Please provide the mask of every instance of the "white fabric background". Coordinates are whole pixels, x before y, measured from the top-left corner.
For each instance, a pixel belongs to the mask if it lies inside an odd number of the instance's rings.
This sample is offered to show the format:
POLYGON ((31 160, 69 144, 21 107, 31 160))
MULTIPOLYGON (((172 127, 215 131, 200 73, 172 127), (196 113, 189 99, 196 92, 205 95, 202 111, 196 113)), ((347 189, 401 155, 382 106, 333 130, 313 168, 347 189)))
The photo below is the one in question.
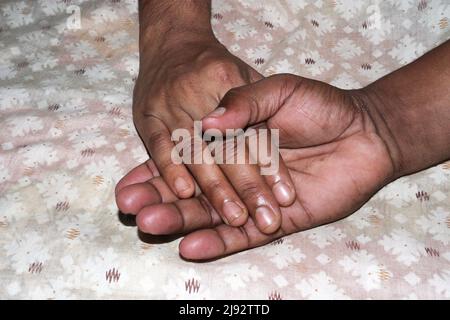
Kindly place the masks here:
MULTIPOLYGON (((410 298, 449 299, 450 293, 450 162, 399 180, 383 189, 356 214, 340 222, 290 236, 269 245, 208 263, 188 263, 178 257, 177 240, 161 243, 152 238, 149 244, 139 238, 135 228, 123 224, 118 217, 113 192, 115 183, 130 169, 148 157, 133 127, 131 112, 131 94, 138 67, 137 26, 137 4, 134 0, 111 1, 39 1, 1 1, 0 9, 0 298, 156 298, 223 299, 410 298), (78 9, 81 17, 81 29, 71 22, 78 9)), ((281 72, 289 72, 322 80, 344 88, 355 88, 363 86, 413 60, 450 37, 450 2, 446 0, 424 0, 380 1, 348 0, 218 1, 214 2, 212 22, 217 35, 231 51, 266 75, 281 72)))

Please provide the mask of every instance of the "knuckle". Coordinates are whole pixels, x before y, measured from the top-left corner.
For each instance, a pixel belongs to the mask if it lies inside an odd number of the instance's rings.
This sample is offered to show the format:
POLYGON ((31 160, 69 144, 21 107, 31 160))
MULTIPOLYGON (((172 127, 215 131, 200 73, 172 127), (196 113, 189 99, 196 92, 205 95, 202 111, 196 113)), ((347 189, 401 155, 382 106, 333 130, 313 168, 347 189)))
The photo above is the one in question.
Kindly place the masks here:
POLYGON ((233 63, 229 61, 223 60, 211 60, 205 63, 204 70, 208 77, 216 80, 222 83, 228 84, 229 83, 234 83, 241 78, 237 66, 233 63))
POLYGON ((167 176, 170 172, 172 174, 176 172, 175 170, 178 166, 177 164, 173 163, 169 157, 167 160, 160 160, 159 165, 163 174, 167 176))
POLYGON ((147 101, 141 103, 135 102, 133 102, 132 112, 133 116, 133 120, 149 117, 158 117, 160 112, 161 108, 158 108, 160 104, 156 101, 152 99, 153 100, 145 100, 147 101))
POLYGON ((214 213, 216 213, 216 212, 211 204, 206 197, 202 194, 198 197, 199 203, 201 207, 207 215, 211 217, 211 225, 212 223, 212 218, 214 213))
POLYGON ((187 164, 199 164, 198 161, 202 160, 204 146, 201 139, 190 134, 179 141, 175 143, 176 147, 180 152, 183 157, 187 164))
POLYGON ((161 170, 165 170, 170 164, 172 164, 170 155, 173 145, 171 142, 170 138, 168 139, 167 133, 163 131, 156 131, 154 132, 150 132, 147 138, 149 149, 150 155, 155 159, 163 159, 167 158, 167 160, 159 160, 158 166, 161 170), (167 153, 169 156, 167 157, 167 153), (157 157, 154 155, 158 155, 157 157))
POLYGON ((245 182, 241 182, 238 189, 241 196, 241 197, 247 201, 254 202, 256 202, 258 198, 262 197, 263 193, 264 193, 261 189, 261 185, 254 181, 243 181, 245 182))
POLYGON ((205 64, 205 69, 209 71, 209 72, 220 73, 226 73, 231 71, 234 65, 228 61, 220 59, 209 59, 205 64))
POLYGON ((164 132, 159 130, 157 131, 150 132, 148 138, 152 145, 158 146, 162 146, 166 144, 167 136, 168 135, 164 132))
POLYGON ((289 82, 296 82, 298 78, 299 77, 293 74, 286 73, 282 74, 279 74, 274 76, 282 78, 284 81, 289 82))
POLYGON ((210 200, 212 204, 216 204, 223 203, 224 199, 235 198, 227 182, 219 180, 221 178, 215 178, 205 182, 204 184, 200 186, 206 197, 210 200))
POLYGON ((177 77, 171 81, 171 86, 173 90, 171 91, 175 92, 179 91, 177 90, 187 91, 191 89, 195 83, 195 79, 196 77, 194 73, 190 72, 185 72, 180 74, 177 77))
POLYGON ((279 74, 281 75, 276 75, 273 77, 277 77, 281 79, 281 85, 280 85, 282 96, 287 96, 292 92, 296 90, 301 82, 301 78, 295 75, 291 74, 279 74))
POLYGON ((226 187, 225 183, 224 183, 218 179, 214 179, 207 181, 205 184, 205 192, 209 193, 213 193, 218 191, 216 190, 222 190, 226 189, 226 187))
POLYGON ((137 110, 141 110, 143 111, 149 109, 149 107, 153 105, 158 99, 156 99, 154 95, 150 96, 148 93, 140 91, 138 93, 135 88, 134 94, 133 92, 133 97, 132 101, 133 111, 137 110))

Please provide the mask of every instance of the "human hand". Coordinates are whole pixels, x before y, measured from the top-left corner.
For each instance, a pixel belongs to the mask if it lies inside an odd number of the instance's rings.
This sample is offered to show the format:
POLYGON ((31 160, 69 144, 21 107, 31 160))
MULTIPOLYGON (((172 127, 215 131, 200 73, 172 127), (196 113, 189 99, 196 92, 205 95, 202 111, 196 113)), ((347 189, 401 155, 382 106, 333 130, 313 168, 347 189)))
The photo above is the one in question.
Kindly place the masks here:
POLYGON ((220 116, 211 115, 203 120, 203 128, 217 128, 223 131, 227 128, 242 128, 265 121, 268 129, 280 129, 280 151, 295 185, 296 199, 291 206, 281 208, 282 216, 281 228, 275 233, 270 235, 260 232, 251 218, 242 228, 235 228, 221 223, 216 212, 202 194, 190 199, 179 199, 170 191, 165 180, 160 178, 153 164, 142 165, 134 170, 118 184, 117 193, 119 209, 127 198, 138 209, 137 224, 142 231, 153 234, 189 233, 180 244, 180 254, 186 258, 196 260, 215 258, 261 245, 288 234, 337 220, 354 212, 380 188, 394 178, 395 170, 390 143, 386 143, 387 136, 381 137, 371 114, 371 100, 367 99, 363 90, 345 91, 323 83, 291 75, 277 75, 246 86, 230 90, 219 104, 220 116))
MULTIPOLYGON (((158 169, 172 191, 180 198, 190 198, 194 193, 196 183, 215 209, 229 225, 239 226, 245 223, 249 214, 253 216, 260 230, 266 233, 271 233, 277 230, 281 223, 281 215, 279 205, 290 205, 296 197, 292 182, 283 163, 280 164, 280 169, 276 175, 261 176, 258 165, 244 164, 229 165, 225 164, 177 164, 172 161, 172 151, 175 145, 171 138, 173 131, 180 128, 186 129, 194 136, 194 121, 199 120, 216 108, 218 104, 228 90, 253 82, 262 78, 260 74, 248 65, 230 53, 211 35, 207 34, 193 35, 177 35, 177 41, 169 37, 166 43, 162 43, 157 51, 151 46, 146 52, 146 47, 142 45, 140 72, 135 87, 133 105, 133 117, 138 131, 158 169)), ((129 201, 121 204, 125 213, 138 213, 139 207, 129 201)))

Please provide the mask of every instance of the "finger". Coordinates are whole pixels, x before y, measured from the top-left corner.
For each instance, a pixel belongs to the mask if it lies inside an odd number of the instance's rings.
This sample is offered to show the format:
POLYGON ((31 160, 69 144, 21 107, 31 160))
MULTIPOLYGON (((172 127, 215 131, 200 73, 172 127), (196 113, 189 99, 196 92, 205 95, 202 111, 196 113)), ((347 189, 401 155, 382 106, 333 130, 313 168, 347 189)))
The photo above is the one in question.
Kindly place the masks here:
POLYGON ((280 155, 279 165, 278 172, 272 175, 264 175, 265 180, 268 185, 271 189, 279 205, 286 207, 290 206, 295 200, 296 195, 295 190, 294 184, 292 180, 286 165, 280 155))
POLYGON ((263 245, 284 235, 283 231, 281 230, 274 234, 268 235, 261 232, 250 219, 244 227, 236 228, 225 225, 219 225, 212 229, 200 230, 189 234, 179 243, 179 250, 182 257, 191 260, 204 260, 216 258, 224 256, 251 248, 263 245))
POLYGON ((177 196, 171 189, 163 177, 155 177, 150 180, 146 183, 150 184, 157 190, 161 197, 161 202, 164 203, 168 203, 173 202, 179 200, 177 196))
POLYGON ((203 164, 199 165, 188 165, 188 167, 195 178, 203 194, 208 198, 215 209, 223 218, 224 222, 232 226, 241 226, 247 221, 248 215, 248 211, 246 207, 227 178, 219 167, 215 164, 203 164))
POLYGON ((264 178, 260 173, 258 165, 242 164, 223 164, 221 167, 223 171, 230 181, 242 200, 244 201, 249 213, 252 217, 261 231, 268 234, 275 232, 281 226, 281 212, 277 201, 271 191, 264 178))
POLYGON ((280 172, 279 155, 276 141, 272 146, 272 137, 269 131, 264 128, 250 128, 243 134, 228 135, 223 142, 219 139, 210 144, 216 152, 222 144, 223 154, 215 153, 215 157, 221 164, 221 168, 246 205, 258 228, 265 233, 273 233, 281 226, 281 216, 279 204, 291 205, 295 198, 295 189, 289 185, 293 185, 286 167, 283 166, 280 172))
POLYGON ((137 214, 143 207, 154 204, 161 203, 162 199, 160 194, 156 188, 152 184, 146 182, 140 183, 132 184, 122 188, 116 195, 116 202, 119 209, 122 213, 129 214, 137 214))
POLYGON ((129 214, 136 214, 143 206, 161 202, 161 197, 158 191, 153 186, 148 184, 146 181, 158 176, 159 174, 152 160, 149 160, 134 168, 119 181, 116 186, 115 191, 116 202, 119 209, 122 213, 129 214))
POLYGON ((203 129, 216 128, 223 132, 227 129, 241 128, 245 128, 250 125, 259 123, 268 119, 272 116, 282 107, 284 102, 293 92, 300 83, 302 78, 291 75, 276 75, 261 80, 255 83, 229 90, 221 101, 216 109, 202 120, 203 129))
POLYGON ((261 176, 257 160, 251 155, 247 142, 252 143, 258 147, 256 130, 252 130, 255 134, 249 137, 241 130, 232 135, 228 135, 223 140, 222 133, 212 135, 204 133, 210 143, 207 147, 210 156, 219 166, 222 171, 228 179, 247 208, 250 214, 255 220, 258 226, 263 232, 270 233, 275 232, 279 227, 281 223, 281 216, 278 204, 263 176, 261 176))
MULTIPOLYGON (((181 150, 183 155, 183 161, 192 174, 203 193, 207 197, 214 208, 222 217, 224 222, 232 226, 239 226, 244 224, 247 220, 248 216, 248 212, 244 204, 227 178, 211 156, 208 147, 201 137, 201 130, 192 126, 192 119, 187 119, 183 122, 178 122, 180 126, 185 132, 180 136, 180 140, 177 145, 177 149, 181 150)), ((174 131, 178 128, 170 128, 174 131)))
POLYGON ((137 214, 143 207, 155 204, 172 202, 180 199, 173 193, 173 192, 162 177, 155 177, 146 182, 132 184, 122 188, 116 195, 116 202, 121 212, 127 214, 137 214))
POLYGON ((311 212, 298 201, 296 201, 290 207, 282 208, 282 226, 276 233, 270 234, 265 234, 261 232, 252 219, 249 219, 243 227, 237 228, 232 228, 226 225, 219 225, 213 228, 196 231, 189 234, 180 242, 179 249, 181 256, 190 260, 204 260, 222 257, 237 252, 263 245, 283 236, 302 230, 306 230, 319 225, 330 222, 333 218, 331 217, 319 220, 315 219, 311 212))
POLYGON ((137 225, 141 231, 154 235, 165 235, 186 233, 203 228, 210 228, 223 223, 222 219, 205 197, 201 195, 195 198, 179 200, 171 203, 151 205, 143 208, 139 213, 136 220, 137 225))
POLYGON ((171 138, 171 136, 165 125, 158 119, 153 117, 149 117, 145 126, 146 134, 145 136, 149 137, 147 141, 145 141, 147 147, 158 170, 167 182, 170 187, 177 196, 181 198, 187 198, 192 196, 195 190, 195 186, 191 176, 184 165, 175 163, 172 158, 172 152, 175 146, 171 138))
POLYGON ((159 176, 159 173, 153 161, 150 159, 144 163, 134 168, 120 180, 116 187, 116 202, 121 212, 127 214, 136 214, 144 207, 153 204, 171 202, 178 200, 177 196, 172 191, 163 178, 159 176))
POLYGON ((249 130, 253 129, 256 130, 256 135, 258 144, 258 148, 256 158, 260 167, 260 171, 266 182, 271 189, 279 205, 286 207, 292 205, 296 197, 295 188, 289 172, 283 160, 279 151, 279 139, 278 132, 274 132, 274 129, 267 129, 265 122, 264 124, 252 127, 247 130, 247 134, 249 135, 249 130))
POLYGON ((134 168, 123 177, 117 184, 115 190, 115 195, 123 188, 130 185, 147 181, 154 177, 159 176, 159 172, 151 159, 150 159, 145 162, 141 164, 134 168))

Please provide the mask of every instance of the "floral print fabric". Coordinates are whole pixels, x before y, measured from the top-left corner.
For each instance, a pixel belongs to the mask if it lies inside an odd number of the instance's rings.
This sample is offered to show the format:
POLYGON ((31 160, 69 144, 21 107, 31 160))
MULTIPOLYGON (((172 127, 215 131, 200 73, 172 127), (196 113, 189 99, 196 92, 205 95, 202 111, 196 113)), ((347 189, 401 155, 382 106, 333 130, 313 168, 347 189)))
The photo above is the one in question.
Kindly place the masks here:
MULTIPOLYGON (((271 244, 208 263, 199 264, 182 261, 177 252, 178 239, 158 239, 138 234, 128 217, 118 215, 114 199, 114 185, 129 169, 146 160, 147 155, 133 125, 131 112, 132 90, 138 71, 138 32, 137 1, 38 0, 34 1, 1 1, 0 8, 0 298, 64 299, 68 298, 249 299, 390 299, 450 299, 450 162, 401 179, 385 187, 354 215, 335 223, 280 239, 271 244)), ((228 0, 213 2, 212 22, 216 35, 235 54, 266 75, 287 72, 321 80, 343 88, 358 88, 408 63, 450 38, 450 3, 446 0, 365 1, 361 0, 228 0)))

